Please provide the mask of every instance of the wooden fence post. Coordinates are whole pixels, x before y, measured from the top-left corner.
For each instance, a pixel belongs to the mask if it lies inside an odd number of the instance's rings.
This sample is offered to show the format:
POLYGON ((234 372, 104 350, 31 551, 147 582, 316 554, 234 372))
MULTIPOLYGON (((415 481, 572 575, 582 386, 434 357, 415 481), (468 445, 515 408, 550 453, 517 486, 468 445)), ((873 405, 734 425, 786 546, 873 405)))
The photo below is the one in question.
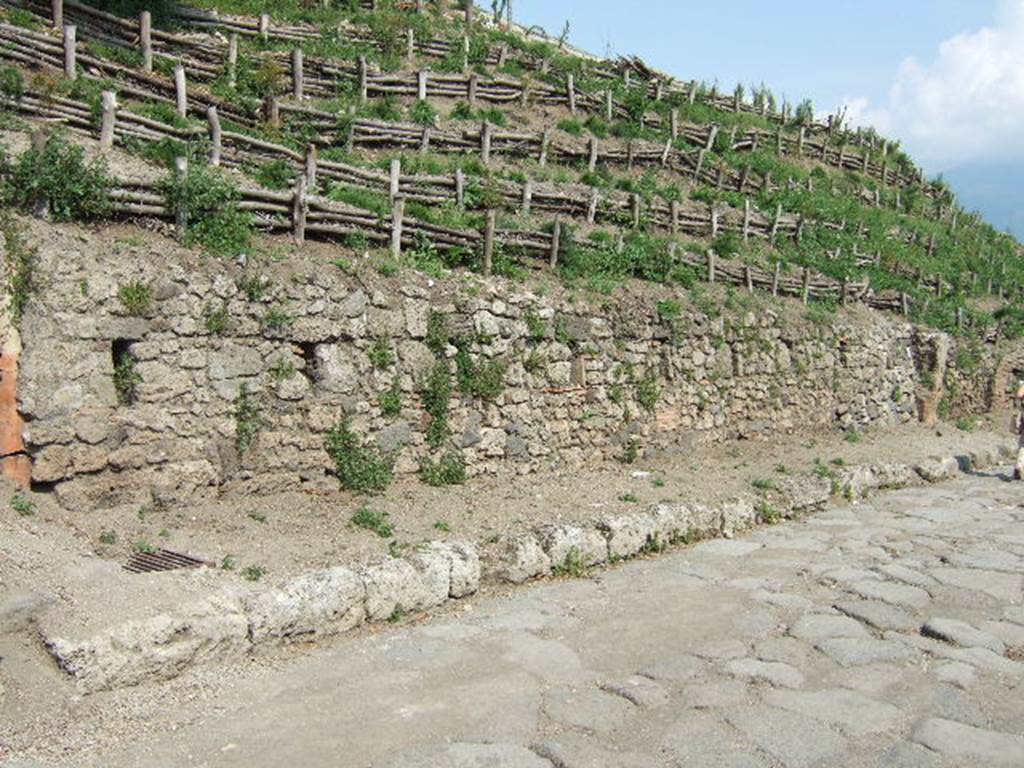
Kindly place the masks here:
POLYGON ((742 232, 744 243, 749 242, 750 233, 751 217, 752 213, 750 200, 748 198, 744 200, 744 207, 743 230, 742 232))
POLYGON ((208 107, 207 114, 211 146, 210 165, 217 166, 221 165, 222 145, 222 135, 218 112, 215 104, 208 107))
POLYGON ((456 198, 457 205, 460 209, 464 208, 465 200, 465 175, 461 168, 457 168, 454 175, 456 198))
POLYGON ((239 36, 232 32, 230 37, 227 38, 227 85, 231 88, 237 87, 239 83, 239 36))
POLYGON ((774 244, 780 224, 782 213, 782 204, 777 204, 775 215, 773 219, 772 227, 770 233, 769 240, 771 244, 774 244))
POLYGON ((417 96, 420 101, 424 101, 427 99, 428 81, 428 70, 420 70, 417 75, 417 96))
MULTIPOLYGON (((188 226, 187 213, 183 202, 180 202, 175 212, 175 230, 176 238, 180 241, 184 240, 188 226)), ((180 188, 183 189, 187 183, 188 175, 188 162, 187 157, 181 156, 175 158, 175 170, 176 180, 180 188)))
POLYGON ((670 203, 670 232, 673 236, 678 235, 679 229, 679 224, 680 204, 678 200, 672 200, 670 203))
POLYGON ((263 109, 265 122, 272 127, 280 127, 280 113, 277 98, 272 94, 268 94, 265 99, 263 109))
POLYGON ((406 55, 407 61, 410 66, 415 62, 415 32, 411 27, 407 30, 406 37, 406 55))
POLYGON ((588 168, 590 172, 594 172, 597 166, 599 153, 598 142, 597 137, 591 136, 589 143, 589 149, 588 168))
POLYGON ((600 199, 600 191, 596 188, 592 188, 588 206, 587 221, 590 224, 594 224, 596 219, 596 214, 600 199))
POLYGON ((523 183, 522 194, 521 211, 523 215, 529 215, 531 211, 533 191, 532 181, 528 179, 523 183))
POLYGON ((174 66, 174 77, 176 100, 176 111, 181 117, 186 117, 188 108, 186 82, 186 75, 184 66, 180 63, 174 66))
POLYGON ((716 255, 713 249, 708 249, 706 253, 707 259, 707 269, 708 283, 713 285, 715 283, 716 275, 716 255))
POLYGON ((392 222, 391 241, 390 245, 391 249, 391 254, 396 260, 400 258, 402 250, 402 237, 404 214, 404 198, 399 195, 394 197, 392 204, 392 222))
POLYGON ((704 148, 707 151, 711 151, 714 147, 715 141, 720 130, 718 125, 712 125, 709 130, 708 136, 704 148))
POLYGON ((299 47, 295 47, 292 53, 292 94, 294 99, 301 101, 304 97, 303 49, 299 47))
POLYGON ((633 193, 631 197, 631 211, 633 228, 637 229, 640 227, 641 211, 641 199, 639 193, 633 193))
POLYGON ((63 0, 52 0, 51 5, 52 28, 58 30, 63 29, 63 0))
POLYGON ((139 20, 139 35, 140 49, 142 57, 142 67, 144 72, 149 73, 153 72, 153 54, 151 34, 151 11, 145 10, 140 13, 139 20))
POLYGON ((311 194, 315 194, 318 182, 318 150, 316 145, 312 143, 308 145, 305 157, 305 171, 307 183, 307 189, 311 194))
POLYGON ((486 213, 484 240, 484 262, 483 266, 484 274, 488 276, 492 274, 496 223, 496 211, 492 209, 488 209, 486 213))
POLYGON ((753 275, 751 266, 749 265, 745 265, 744 272, 745 282, 748 293, 753 293, 754 289, 753 279, 753 275))
POLYGON ((713 203, 710 207, 710 221, 711 237, 712 239, 717 238, 719 231, 719 214, 716 207, 713 203))
POLYGON ((115 93, 112 91, 103 91, 101 95, 101 105, 102 109, 100 139, 100 148, 103 152, 112 148, 114 139, 116 119, 117 102, 115 93))
POLYGON ((805 306, 809 303, 810 283, 810 268, 805 267, 803 271, 802 294, 802 302, 805 306))
POLYGON ((473 0, 469 0, 465 2, 464 13, 464 20, 467 30, 472 27, 474 12, 474 4, 473 0))
POLYGON ((610 122, 613 118, 613 98, 612 91, 609 89, 605 91, 604 96, 605 116, 606 120, 610 122))
POLYGON ((542 132, 541 141, 540 152, 538 160, 540 166, 544 167, 547 164, 548 150, 550 142, 550 129, 546 129, 542 132))
POLYGON ((679 112, 677 108, 673 108, 670 113, 670 129, 672 142, 673 141, 677 140, 679 136, 679 112))
POLYGON ((553 225, 551 248, 549 262, 549 267, 553 269, 558 265, 559 253, 561 241, 561 221, 556 216, 553 225))
POLYGON ((366 102, 368 98, 368 67, 366 57, 360 56, 358 60, 359 98, 361 104, 366 102))
POLYGON ((76 25, 66 25, 63 27, 64 73, 65 77, 70 80, 75 80, 77 75, 76 54, 76 25))
POLYGON ((259 17, 259 35, 263 42, 267 42, 269 39, 270 18, 268 13, 262 13, 259 17))
POLYGON ((390 161, 389 184, 389 197, 392 204, 400 195, 400 187, 401 159, 395 158, 390 161))
POLYGON ((295 241, 298 245, 304 244, 305 237, 306 221, 308 212, 307 187, 307 180, 304 174, 298 174, 295 184, 293 198, 293 234, 295 241))
POLYGON ((574 75, 570 73, 567 76, 567 83, 566 85, 569 110, 572 114, 576 114, 576 105, 575 82, 574 75))
POLYGON ((488 165, 490 162, 492 136, 491 135, 491 126, 487 121, 483 121, 481 128, 480 136, 481 148, 481 160, 484 165, 488 165))
POLYGON ((776 261, 774 268, 772 283, 772 292, 773 296, 778 296, 781 273, 781 261, 776 261))
POLYGON ((477 105, 477 96, 479 75, 475 72, 471 72, 468 77, 467 86, 467 92, 468 102, 471 109, 475 109, 477 105))

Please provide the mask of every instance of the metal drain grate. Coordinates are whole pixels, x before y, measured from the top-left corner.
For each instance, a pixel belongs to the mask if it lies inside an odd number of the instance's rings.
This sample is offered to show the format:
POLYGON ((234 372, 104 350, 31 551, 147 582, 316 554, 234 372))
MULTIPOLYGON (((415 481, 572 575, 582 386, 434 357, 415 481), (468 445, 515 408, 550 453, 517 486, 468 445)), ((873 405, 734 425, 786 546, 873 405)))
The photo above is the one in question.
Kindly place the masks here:
POLYGON ((209 564, 206 562, 187 555, 164 549, 147 552, 137 552, 133 553, 124 567, 127 571, 134 573, 156 572, 198 567, 209 564))

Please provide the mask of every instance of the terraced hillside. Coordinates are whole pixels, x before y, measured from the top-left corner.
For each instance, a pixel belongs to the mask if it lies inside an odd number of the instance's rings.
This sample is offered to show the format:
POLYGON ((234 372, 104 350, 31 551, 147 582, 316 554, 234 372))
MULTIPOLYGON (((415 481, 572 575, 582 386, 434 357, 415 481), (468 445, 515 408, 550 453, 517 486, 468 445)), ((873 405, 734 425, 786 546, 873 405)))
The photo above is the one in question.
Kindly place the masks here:
MULTIPOLYGON (((67 215, 148 216, 178 220, 181 235, 225 256, 238 255, 253 230, 281 231, 360 246, 390 246, 392 255, 429 270, 457 267, 511 274, 547 266, 566 278, 606 288, 629 277, 684 284, 718 281, 824 303, 862 301, 947 330, 984 336, 1018 333, 1022 274, 1017 243, 961 209, 942 181, 928 181, 897 146, 869 131, 849 131, 838 117, 815 123, 810 105, 779 104, 768 89, 728 94, 652 71, 639 60, 602 61, 476 12, 453 9, 448 3, 274 4, 255 2, 208 2, 184 9, 168 3, 102 3, 118 15, 67 0, 55 24, 53 4, 36 0, 4 0, 0 38, 5 110, 30 128, 41 120, 124 147, 171 173, 164 185, 114 177, 90 211, 67 211, 67 215), (188 170, 172 174, 176 158, 190 158, 188 170), (235 172, 223 175, 207 170, 214 165, 235 172)), ((12 160, 9 175, 32 160, 12 160)))

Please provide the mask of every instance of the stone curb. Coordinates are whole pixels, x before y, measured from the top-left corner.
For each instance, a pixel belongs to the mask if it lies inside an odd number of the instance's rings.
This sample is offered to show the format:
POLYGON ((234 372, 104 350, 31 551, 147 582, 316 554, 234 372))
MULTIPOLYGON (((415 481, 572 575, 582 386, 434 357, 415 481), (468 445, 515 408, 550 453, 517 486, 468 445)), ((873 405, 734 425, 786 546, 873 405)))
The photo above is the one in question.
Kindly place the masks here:
POLYGON ((538 526, 532 532, 508 537, 482 555, 483 548, 464 542, 428 542, 402 558, 389 558, 358 571, 337 567, 303 574, 278 587, 259 590, 230 587, 174 611, 144 620, 128 621, 78 643, 59 638, 43 638, 48 650, 84 693, 124 687, 155 679, 169 679, 204 661, 238 659, 264 648, 310 641, 344 632, 369 622, 391 620, 410 612, 423 612, 477 592, 483 580, 516 584, 553 575, 580 575, 588 569, 662 551, 671 546, 716 537, 729 538, 760 523, 801 516, 822 508, 837 494, 859 499, 876 490, 947 481, 962 473, 990 467, 1013 454, 1008 450, 986 450, 963 456, 930 459, 918 465, 871 464, 786 476, 762 495, 737 498, 713 507, 696 503, 660 503, 640 512, 606 516, 582 525, 538 526))

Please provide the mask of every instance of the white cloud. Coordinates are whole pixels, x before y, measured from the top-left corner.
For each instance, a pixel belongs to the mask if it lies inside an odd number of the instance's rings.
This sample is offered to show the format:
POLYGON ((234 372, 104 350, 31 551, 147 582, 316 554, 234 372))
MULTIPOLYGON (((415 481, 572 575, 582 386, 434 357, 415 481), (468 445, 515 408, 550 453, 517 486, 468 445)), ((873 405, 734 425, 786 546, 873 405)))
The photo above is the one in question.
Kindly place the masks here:
POLYGON ((854 124, 874 126, 884 135, 902 140, 907 149, 930 171, 941 171, 967 162, 997 159, 1024 160, 1024 29, 1024 0, 1003 0, 996 25, 972 32, 959 34, 943 42, 935 59, 927 64, 909 57, 900 67, 885 104, 873 105, 863 98, 845 99, 849 117, 854 124))

